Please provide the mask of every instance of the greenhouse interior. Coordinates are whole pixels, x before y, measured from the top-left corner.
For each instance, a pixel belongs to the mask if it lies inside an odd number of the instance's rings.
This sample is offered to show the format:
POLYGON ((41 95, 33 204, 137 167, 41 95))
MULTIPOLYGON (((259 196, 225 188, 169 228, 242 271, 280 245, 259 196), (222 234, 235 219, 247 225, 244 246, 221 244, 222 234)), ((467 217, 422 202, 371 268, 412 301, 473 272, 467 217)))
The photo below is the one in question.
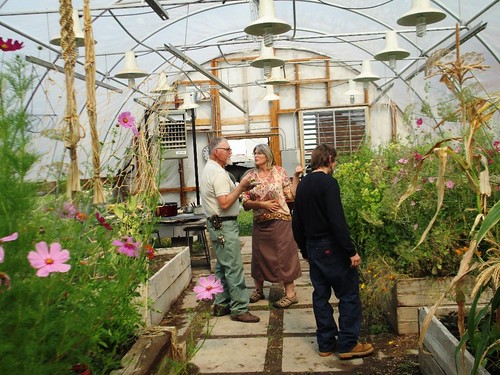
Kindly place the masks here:
MULTIPOLYGON (((474 374, 500 373, 500 115, 500 22, 499 0, 59 0, 31 1, 1 0, 0 5, 0 153, 0 374, 186 374, 190 373, 275 374, 335 373, 474 374), (362 262, 359 266, 360 299, 363 306, 361 336, 375 343, 375 355, 352 361, 318 357, 307 259, 299 258, 303 276, 296 281, 299 303, 283 311, 262 300, 249 308, 261 318, 254 332, 240 332, 227 321, 210 315, 207 301, 194 301, 193 287, 198 280, 220 270, 200 193, 200 180, 206 164, 213 156, 210 141, 222 137, 227 140, 233 155, 226 168, 236 186, 256 165, 255 146, 266 144, 291 181, 299 165, 305 176, 311 172, 311 154, 319 144, 329 144, 337 149, 337 165, 331 175, 338 181, 346 223, 362 262), (457 319, 457 333, 453 345, 430 338, 434 319, 457 319), (143 342, 158 336, 171 338, 158 353, 131 354, 143 342), (416 354, 410 358, 391 353, 403 337, 411 337, 416 354), (193 217, 197 226, 193 235, 185 225, 193 217), (161 279, 156 273, 178 260, 161 279), (282 332, 276 336, 273 319, 278 319, 282 332), (416 304, 393 300, 400 294, 416 304), (442 343, 431 356, 433 339, 442 343), (430 280, 431 292, 424 291, 424 280, 430 280), (154 356, 146 370, 143 361, 154 356), (447 350, 452 359, 439 358, 447 350), (427 315, 419 320, 424 307, 427 315)), ((252 292, 251 260, 254 216, 241 205, 238 221, 247 289, 252 292)), ((264 288, 269 298, 281 286, 266 282, 264 288)), ((286 202, 293 217, 293 199, 286 202)))

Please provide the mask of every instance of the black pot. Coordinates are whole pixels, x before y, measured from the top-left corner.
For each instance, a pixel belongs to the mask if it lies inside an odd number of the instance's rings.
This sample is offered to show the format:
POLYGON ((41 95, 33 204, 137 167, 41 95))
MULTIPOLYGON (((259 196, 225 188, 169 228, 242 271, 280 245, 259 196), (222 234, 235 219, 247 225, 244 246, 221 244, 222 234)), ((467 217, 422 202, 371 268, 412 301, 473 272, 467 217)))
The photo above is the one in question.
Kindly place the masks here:
POLYGON ((158 206, 156 211, 156 215, 162 217, 167 217, 176 216, 177 214, 177 203, 175 202, 168 202, 158 206))

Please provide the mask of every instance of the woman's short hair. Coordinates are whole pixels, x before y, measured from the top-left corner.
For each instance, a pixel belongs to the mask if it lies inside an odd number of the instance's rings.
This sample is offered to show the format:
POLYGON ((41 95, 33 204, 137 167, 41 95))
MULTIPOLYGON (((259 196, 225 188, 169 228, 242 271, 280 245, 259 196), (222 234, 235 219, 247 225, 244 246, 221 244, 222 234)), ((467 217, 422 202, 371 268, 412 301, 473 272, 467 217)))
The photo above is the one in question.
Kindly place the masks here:
POLYGON ((267 144, 259 144, 254 147, 253 151, 254 155, 256 152, 265 155, 267 159, 267 167, 269 168, 276 164, 275 163, 273 154, 270 148, 267 144))
POLYGON ((337 154, 336 149, 332 146, 328 144, 319 144, 313 151, 311 155, 311 161, 310 165, 312 170, 315 170, 319 168, 328 166, 335 161, 337 154))

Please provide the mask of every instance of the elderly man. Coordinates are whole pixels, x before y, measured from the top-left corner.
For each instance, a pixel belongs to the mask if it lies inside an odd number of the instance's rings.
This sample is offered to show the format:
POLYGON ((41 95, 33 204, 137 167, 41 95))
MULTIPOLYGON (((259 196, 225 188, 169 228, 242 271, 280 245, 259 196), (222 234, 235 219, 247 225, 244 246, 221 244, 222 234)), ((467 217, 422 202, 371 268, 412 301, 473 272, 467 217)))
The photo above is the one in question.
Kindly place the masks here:
POLYGON ((216 295, 214 303, 214 316, 222 316, 230 314, 232 320, 248 323, 254 323, 259 322, 260 318, 248 312, 249 296, 245 283, 243 265, 241 255, 237 217, 240 208, 238 199, 241 193, 250 187, 250 178, 243 178, 239 184, 235 185, 224 168, 229 162, 232 151, 227 140, 223 138, 213 138, 209 145, 209 151, 210 157, 201 175, 200 184, 201 202, 205 213, 209 219, 208 224, 210 236, 217 258, 215 276, 221 280, 224 291, 216 295))

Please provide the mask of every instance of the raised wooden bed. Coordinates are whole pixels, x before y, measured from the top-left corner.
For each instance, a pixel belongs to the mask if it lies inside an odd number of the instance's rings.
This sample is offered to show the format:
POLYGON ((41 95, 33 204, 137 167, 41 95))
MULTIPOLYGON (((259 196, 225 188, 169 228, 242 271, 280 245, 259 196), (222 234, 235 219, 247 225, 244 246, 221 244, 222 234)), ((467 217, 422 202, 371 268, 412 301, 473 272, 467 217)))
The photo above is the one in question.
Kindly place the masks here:
POLYGON ((141 311, 146 326, 158 325, 161 321, 172 305, 191 282, 192 275, 190 255, 189 247, 183 247, 181 248, 161 249, 157 250, 162 253, 172 254, 172 259, 166 262, 164 266, 151 277, 146 284, 139 288, 140 297, 143 302, 142 304, 141 311))
MULTIPOLYGON (((390 301, 387 314, 389 322, 395 332, 400 335, 404 334, 419 333, 418 320, 418 309, 422 307, 434 305, 441 294, 445 291, 452 279, 450 276, 445 278, 420 278, 404 279, 398 280, 392 288, 390 301)), ((457 309, 456 303, 450 295, 443 303, 438 310, 438 315, 444 315, 457 309)), ((465 292, 466 296, 470 295, 475 279, 471 278, 465 284, 465 292)), ((479 304, 479 306, 491 299, 491 293, 484 292, 479 304)), ((466 301, 468 307, 472 302, 468 297, 466 301)))
MULTIPOLYGON (((467 350, 465 354, 466 360, 465 364, 467 372, 463 372, 461 353, 455 359, 455 351, 459 342, 437 318, 433 317, 425 336, 424 341, 424 350, 419 347, 419 364, 421 375, 443 375, 470 374, 474 361, 473 357, 467 350)), ((420 326, 428 313, 428 309, 424 307, 418 309, 419 325, 420 326)), ((490 374, 485 368, 479 366, 478 374, 485 375, 490 374)))

